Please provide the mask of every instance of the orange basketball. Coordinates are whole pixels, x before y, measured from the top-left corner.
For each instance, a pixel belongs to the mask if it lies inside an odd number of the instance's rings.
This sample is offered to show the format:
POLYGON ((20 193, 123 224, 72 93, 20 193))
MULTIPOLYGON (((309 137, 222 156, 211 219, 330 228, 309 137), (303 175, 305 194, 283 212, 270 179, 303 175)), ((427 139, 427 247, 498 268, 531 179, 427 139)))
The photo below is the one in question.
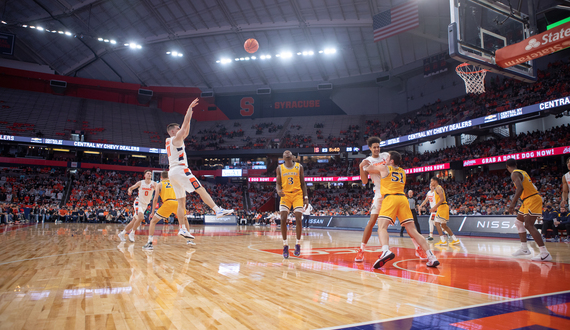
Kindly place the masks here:
POLYGON ((249 39, 248 38, 244 44, 244 49, 249 53, 255 53, 259 48, 259 44, 257 40, 252 38, 249 39))

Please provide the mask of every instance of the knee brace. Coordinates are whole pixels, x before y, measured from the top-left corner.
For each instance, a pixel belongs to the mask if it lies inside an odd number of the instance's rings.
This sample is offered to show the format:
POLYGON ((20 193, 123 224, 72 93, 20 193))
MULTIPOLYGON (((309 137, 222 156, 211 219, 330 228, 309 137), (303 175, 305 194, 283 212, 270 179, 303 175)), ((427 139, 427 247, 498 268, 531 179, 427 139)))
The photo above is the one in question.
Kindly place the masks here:
POLYGON ((515 226, 517 227, 518 233, 526 233, 526 231, 525 224, 519 220, 517 220, 519 219, 515 220, 515 226))

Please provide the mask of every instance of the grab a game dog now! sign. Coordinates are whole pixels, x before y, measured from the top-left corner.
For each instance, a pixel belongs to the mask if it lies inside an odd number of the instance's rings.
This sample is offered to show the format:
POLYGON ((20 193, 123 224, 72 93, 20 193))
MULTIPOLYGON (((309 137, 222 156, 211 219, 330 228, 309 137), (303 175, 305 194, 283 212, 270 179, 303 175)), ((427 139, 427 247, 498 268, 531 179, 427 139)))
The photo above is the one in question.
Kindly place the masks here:
POLYGON ((506 68, 536 59, 564 49, 570 46, 570 22, 569 22, 535 36, 533 36, 520 42, 497 50, 495 56, 497 65, 501 67, 506 68))
POLYGON ((566 146, 562 147, 559 147, 547 149, 530 151, 521 153, 502 155, 475 159, 465 160, 462 165, 465 167, 481 165, 505 162, 509 159, 514 158, 512 159, 520 160, 536 158, 552 156, 570 154, 570 146, 566 146))

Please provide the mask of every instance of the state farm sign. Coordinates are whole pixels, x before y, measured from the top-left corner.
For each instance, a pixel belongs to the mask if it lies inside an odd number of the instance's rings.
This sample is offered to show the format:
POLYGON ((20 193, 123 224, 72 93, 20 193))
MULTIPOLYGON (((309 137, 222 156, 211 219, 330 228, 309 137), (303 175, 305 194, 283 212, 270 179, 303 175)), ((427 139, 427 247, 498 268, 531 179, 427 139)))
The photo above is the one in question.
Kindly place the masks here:
POLYGON ((501 67, 506 68, 532 60, 561 50, 570 47, 570 21, 557 27, 532 37, 526 39, 521 42, 500 49, 496 51, 495 55, 496 64, 501 67))

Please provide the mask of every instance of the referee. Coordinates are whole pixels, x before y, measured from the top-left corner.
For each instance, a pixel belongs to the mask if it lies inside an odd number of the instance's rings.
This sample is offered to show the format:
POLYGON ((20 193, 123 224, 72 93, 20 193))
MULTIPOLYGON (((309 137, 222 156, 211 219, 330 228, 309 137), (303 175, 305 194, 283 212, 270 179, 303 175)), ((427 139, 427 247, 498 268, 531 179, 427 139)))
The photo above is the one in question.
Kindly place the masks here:
MULTIPOLYGON (((409 206, 411 210, 413 217, 414 223, 418 232, 421 234, 421 231, 420 226, 418 220, 416 208, 416 202, 414 198, 413 197, 414 193, 412 190, 408 190, 408 198, 409 206)), ((403 237, 403 233, 405 229, 404 225, 401 228, 400 237, 403 237)))

